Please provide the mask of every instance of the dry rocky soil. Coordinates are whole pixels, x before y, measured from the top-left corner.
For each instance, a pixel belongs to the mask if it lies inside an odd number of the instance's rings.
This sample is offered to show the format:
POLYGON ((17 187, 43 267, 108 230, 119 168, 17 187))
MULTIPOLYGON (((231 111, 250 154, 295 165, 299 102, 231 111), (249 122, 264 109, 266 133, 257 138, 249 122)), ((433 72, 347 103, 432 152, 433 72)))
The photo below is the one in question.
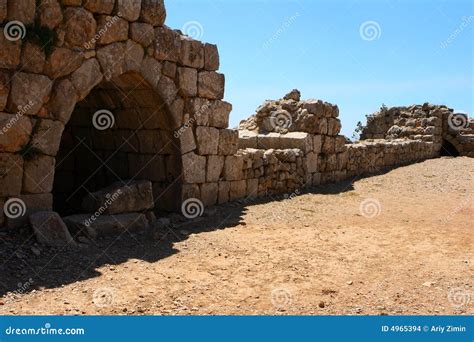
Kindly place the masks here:
POLYGON ((218 207, 197 221, 184 222, 169 229, 142 232, 106 239, 78 250, 57 250, 36 246, 25 230, 17 235, 0 233, 0 314, 145 314, 154 315, 195 314, 199 315, 220 314, 280 315, 293 314, 313 315, 354 314, 394 315, 399 314, 474 314, 474 158, 441 158, 391 170, 383 174, 338 184, 319 187, 303 193, 298 193, 251 202, 241 202, 218 207))

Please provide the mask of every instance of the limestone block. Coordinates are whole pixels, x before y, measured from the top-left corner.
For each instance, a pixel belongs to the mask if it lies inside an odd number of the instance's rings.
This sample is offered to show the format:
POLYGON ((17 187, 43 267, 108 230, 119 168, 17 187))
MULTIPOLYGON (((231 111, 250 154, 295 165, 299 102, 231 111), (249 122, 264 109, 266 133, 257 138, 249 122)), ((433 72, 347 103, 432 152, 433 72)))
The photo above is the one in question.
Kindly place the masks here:
POLYGON ((178 70, 178 80, 179 92, 182 96, 187 97, 192 97, 196 96, 197 92, 197 70, 192 68, 179 67, 178 70))
POLYGON ((196 144, 193 131, 191 127, 186 127, 182 130, 181 130, 179 135, 180 149, 182 154, 185 154, 192 151, 196 149, 196 144))
POLYGON ((224 129, 220 129, 219 132, 218 155, 232 155, 237 153, 238 147, 238 139, 239 139, 237 130, 224 129))
POLYGON ((8 21, 21 21, 24 25, 33 24, 35 16, 36 6, 36 0, 23 0, 21 1, 8 1, 7 16, 8 21))
POLYGON ((1 31, 0 38, 0 68, 11 69, 16 68, 20 64, 21 52, 21 40, 13 41, 8 40, 1 31))
POLYGON ((322 149, 322 153, 327 154, 331 154, 335 153, 335 143, 336 139, 333 137, 329 136, 325 136, 324 139, 322 149))
POLYGON ((155 37, 155 34, 153 26, 151 24, 135 22, 130 24, 130 38, 144 47, 147 47, 152 44, 155 37))
POLYGON ((141 9, 141 1, 133 0, 116 0, 116 3, 117 15, 129 21, 135 21, 139 18, 141 9))
POLYGON ((78 100, 81 100, 85 98, 95 86, 101 82, 103 77, 97 59, 94 58, 84 61, 80 68, 75 71, 70 77, 72 83, 76 90, 78 96, 78 100))
POLYGON ((232 109, 232 105, 226 101, 210 101, 208 110, 209 116, 209 126, 220 128, 227 128, 229 124, 229 116, 232 109))
POLYGON ((239 130, 238 132, 239 136, 238 147, 240 149, 253 148, 257 149, 257 139, 258 135, 256 132, 244 130, 239 130))
POLYGON ((207 157, 207 161, 206 180, 208 182, 216 182, 220 180, 220 176, 221 176, 224 164, 225 156, 211 155, 207 157))
POLYGON ((47 59, 45 66, 45 74, 51 78, 59 78, 70 74, 80 67, 82 63, 84 58, 82 53, 75 51, 71 49, 60 47, 55 47, 47 59))
POLYGON ((62 22, 63 18, 61 7, 57 0, 41 0, 38 7, 39 13, 39 20, 40 26, 44 27, 48 27, 50 30, 54 29, 62 22))
POLYGON ((256 178, 252 179, 248 179, 247 181, 246 190, 246 197, 250 198, 254 198, 258 196, 258 190, 259 180, 256 178))
POLYGON ((205 71, 201 71, 198 75, 198 96, 201 97, 211 99, 222 99, 224 96, 225 79, 224 75, 214 72, 205 71))
POLYGON ((247 185, 247 181, 246 180, 243 180, 239 181, 234 181, 230 182, 230 200, 233 201, 237 199, 241 199, 246 197, 246 193, 247 189, 246 190, 247 185))
POLYGON ((164 0, 141 0, 141 11, 140 20, 144 22, 148 23, 154 26, 163 26, 166 18, 166 11, 164 3, 164 0))
POLYGON ((52 192, 55 168, 55 158, 43 155, 37 155, 30 159, 24 161, 23 193, 27 193, 38 194, 52 192))
POLYGON ((65 34, 64 37, 64 43, 66 47, 75 48, 80 48, 93 49, 95 46, 95 39, 97 24, 92 14, 92 13, 81 7, 67 7, 64 11, 64 18, 63 22, 64 24, 62 28, 65 34))
POLYGON ((243 156, 239 155, 236 155, 232 156, 228 156, 225 158, 224 173, 224 179, 228 181, 241 180, 243 177, 243 164, 244 160, 243 156))
POLYGON ((204 65, 204 48, 202 43, 196 40, 191 39, 187 37, 181 37, 181 49, 179 62, 183 65, 189 67, 198 69, 202 69, 204 65))
POLYGON ((26 72, 37 73, 42 73, 44 68, 45 60, 45 54, 41 46, 28 41, 23 44, 21 59, 22 70, 26 72))
MULTIPOLYGON (((7 0, 0 0, 0 22, 2 22, 6 19, 7 13, 7 0)), ((1 216, 0 218, 0 226, 1 226, 3 221, 1 221, 1 216)))
POLYGON ((46 76, 22 72, 18 72, 12 79, 11 91, 8 106, 10 112, 14 113, 21 110, 23 113, 33 115, 38 113, 44 102, 48 101, 52 86, 52 81, 46 76))
POLYGON ((218 183, 205 183, 201 185, 201 199, 204 205, 207 206, 211 206, 216 204, 217 203, 218 195, 218 183))
POLYGON ((39 212, 32 214, 29 218, 31 226, 39 243, 44 245, 58 247, 71 246, 75 246, 75 243, 67 227, 61 218, 57 213, 45 211, 47 212, 39 212))
POLYGON ((0 152, 18 152, 28 143, 32 129, 32 125, 30 119, 19 112, 15 115, 12 114, 0 113, 0 152))
POLYGON ((10 78, 9 74, 5 71, 0 70, 0 111, 4 110, 7 104, 8 97, 10 89, 10 78))
POLYGON ((204 44, 204 69, 208 71, 215 71, 219 69, 219 63, 220 65, 218 49, 216 45, 208 43, 204 44))
POLYGON ((23 159, 20 155, 8 153, 0 153, 0 172, 2 184, 0 188, 0 197, 17 196, 21 193, 23 173, 23 159))
POLYGON ((215 155, 218 153, 219 137, 219 130, 212 127, 208 127, 198 126, 196 129, 196 137, 198 153, 200 155, 215 155))
POLYGON ((88 10, 94 13, 101 14, 111 14, 114 7, 115 1, 116 0, 87 0, 82 2, 84 2, 84 7, 88 10))
POLYGON ((177 64, 173 62, 165 61, 163 63, 163 70, 162 68, 163 75, 167 76, 173 79, 175 79, 177 71, 177 64))
POLYGON ((20 199, 24 203, 26 210, 23 215, 16 218, 11 218, 5 217, 6 225, 10 228, 16 228, 21 227, 28 224, 28 219, 30 215, 40 211, 51 211, 53 199, 52 194, 49 193, 45 194, 32 194, 16 196, 14 197, 20 199))
POLYGON ((221 204, 229 202, 230 188, 230 182, 224 181, 222 181, 218 183, 218 203, 221 204))
POLYGON ((259 134, 257 137, 257 148, 260 149, 278 149, 282 148, 283 145, 280 140, 280 135, 281 134, 272 132, 273 133, 263 134, 259 134))
POLYGON ((165 60, 169 61, 176 62, 180 59, 181 49, 181 40, 179 35, 177 32, 165 27, 160 27, 155 30, 155 44, 154 57, 159 60, 165 60))
MULTIPOLYGON (((162 77, 161 77, 158 83, 157 89, 158 93, 161 97, 161 98, 167 105, 171 105, 174 101, 176 98, 178 91, 175 84, 173 80, 168 77, 164 76, 162 77)), ((183 105, 184 107, 184 102, 183 105)))
POLYGON ((306 155, 306 168, 308 173, 314 173, 318 171, 318 161, 317 154, 313 153, 315 152, 311 152, 306 155))
POLYGON ((106 80, 110 80, 115 77, 119 76, 124 73, 126 67, 125 62, 125 47, 126 47, 124 43, 113 43, 101 48, 97 50, 97 58, 103 71, 104 76, 106 80))
POLYGON ((176 129, 184 124, 184 101, 183 99, 178 97, 171 105, 169 108, 169 128, 174 129, 176 129))
POLYGON ((102 45, 109 44, 115 42, 124 41, 128 39, 128 33, 129 25, 127 21, 116 16, 99 16, 97 23, 97 34, 99 37, 97 43, 102 45))
POLYGON ((301 150, 305 153, 313 151, 313 137, 311 134, 302 132, 290 132, 280 136, 280 148, 292 148, 292 149, 296 148, 301 150))
POLYGON ((323 136, 319 135, 314 135, 313 138, 313 149, 316 154, 317 154, 321 153, 322 149, 322 146, 323 136))
POLYGON ((183 181, 186 183, 205 183, 206 179, 206 157, 198 155, 192 152, 182 155, 183 175, 183 181))
POLYGON ((43 119, 38 122, 34 122, 34 134, 32 138, 31 145, 31 151, 37 150, 42 153, 47 155, 54 156, 56 155, 59 149, 62 133, 64 129, 64 124, 59 121, 56 121, 43 119))
POLYGON ((140 73, 153 89, 157 89, 159 81, 161 76, 162 64, 155 59, 151 57, 146 56, 145 58, 144 56, 143 62, 141 66, 141 71, 140 73))
POLYGON ((337 136, 335 142, 335 152, 338 153, 343 152, 345 149, 346 140, 345 136, 337 136))
POLYGON ((205 99, 197 98, 191 99, 186 99, 186 111, 193 117, 195 121, 198 126, 209 126, 209 114, 211 111, 211 102, 205 99))

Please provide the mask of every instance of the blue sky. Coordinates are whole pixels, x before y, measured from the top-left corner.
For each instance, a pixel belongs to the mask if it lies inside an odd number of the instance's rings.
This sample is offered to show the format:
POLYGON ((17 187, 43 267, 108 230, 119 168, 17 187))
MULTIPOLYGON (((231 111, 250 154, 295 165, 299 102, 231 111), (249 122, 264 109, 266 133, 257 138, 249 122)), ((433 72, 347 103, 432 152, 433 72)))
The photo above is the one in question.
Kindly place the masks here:
POLYGON ((339 105, 343 127, 342 133, 351 136, 357 122, 378 109, 381 105, 394 106, 428 102, 447 105, 452 108, 468 112, 473 117, 474 13, 472 0, 334 0, 253 0, 165 0, 168 12, 167 25, 173 28, 181 29, 200 40, 217 44, 220 52, 222 72, 226 75, 226 100, 232 103, 231 128, 255 112, 256 107, 266 99, 278 99, 294 87, 300 89, 303 98, 321 99, 339 105))

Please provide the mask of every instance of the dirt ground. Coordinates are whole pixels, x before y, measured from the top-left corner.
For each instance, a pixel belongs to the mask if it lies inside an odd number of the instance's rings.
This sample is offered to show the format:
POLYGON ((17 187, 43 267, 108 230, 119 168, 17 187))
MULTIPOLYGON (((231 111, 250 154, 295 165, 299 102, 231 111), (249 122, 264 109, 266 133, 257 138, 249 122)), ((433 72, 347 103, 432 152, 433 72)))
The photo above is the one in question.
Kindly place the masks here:
POLYGON ((385 174, 313 189, 308 193, 297 193, 257 202, 244 202, 222 206, 197 222, 183 224, 170 230, 148 232, 100 241, 95 245, 72 251, 32 247, 32 239, 22 241, 22 247, 18 248, 17 238, 2 234, 0 244, 4 248, 0 265, 0 314, 129 314, 166 315, 185 314, 316 315, 349 314, 401 315, 420 314, 474 314, 474 158, 442 158, 392 170, 385 174))

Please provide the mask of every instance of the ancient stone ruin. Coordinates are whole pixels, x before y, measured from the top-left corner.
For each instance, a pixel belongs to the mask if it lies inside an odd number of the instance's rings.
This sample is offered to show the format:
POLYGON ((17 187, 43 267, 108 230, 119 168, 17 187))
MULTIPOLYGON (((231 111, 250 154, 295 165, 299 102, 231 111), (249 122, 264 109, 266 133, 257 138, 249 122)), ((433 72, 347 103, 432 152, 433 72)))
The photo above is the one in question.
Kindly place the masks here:
POLYGON ((0 19, 3 29, 0 39, 0 205, 0 226, 17 227, 28 223, 40 230, 45 221, 49 228, 69 242, 68 230, 85 230, 93 235, 110 227, 111 215, 122 215, 119 230, 134 224, 146 225, 150 218, 150 210, 180 212, 190 199, 198 201, 197 214, 201 213, 200 203, 207 206, 274 193, 285 193, 439 156, 444 153, 474 156, 474 122, 444 106, 425 105, 384 109, 370 117, 359 142, 353 143, 340 134, 341 126, 338 106, 317 100, 302 101, 299 91, 292 91, 281 100, 265 102, 250 119, 242 122, 238 130, 227 128, 232 105, 224 101, 224 75, 219 72, 219 55, 215 45, 197 41, 165 26, 166 11, 162 0, 32 0, 12 1, 0 0, 0 19), (120 188, 127 194, 115 206, 118 210, 101 210, 120 188), (100 214, 94 222, 86 221, 95 212, 100 214), (53 210, 62 215, 67 227, 53 210))

